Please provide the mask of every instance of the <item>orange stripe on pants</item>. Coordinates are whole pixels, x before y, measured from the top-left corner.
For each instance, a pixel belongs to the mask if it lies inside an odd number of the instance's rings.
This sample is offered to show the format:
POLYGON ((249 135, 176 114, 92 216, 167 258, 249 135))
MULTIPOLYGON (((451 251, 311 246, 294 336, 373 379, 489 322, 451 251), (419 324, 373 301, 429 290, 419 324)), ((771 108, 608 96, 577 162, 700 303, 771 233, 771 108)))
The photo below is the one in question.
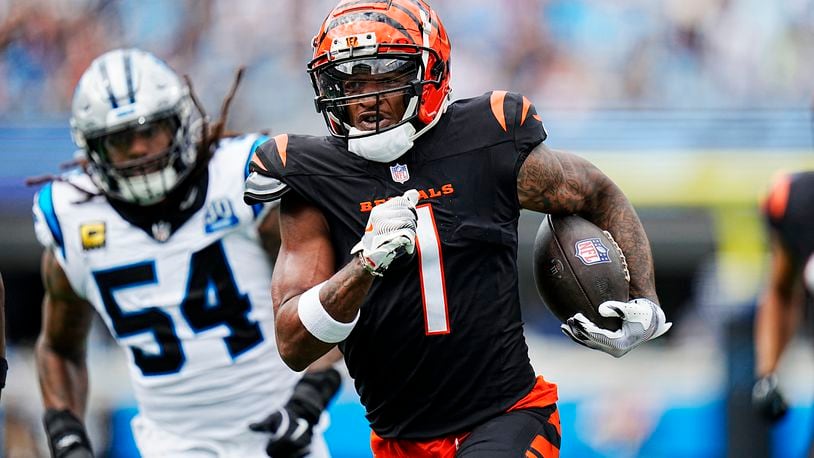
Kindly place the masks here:
POLYGON ((549 442, 544 436, 539 435, 531 442, 531 448, 544 458, 559 458, 559 449, 549 442))

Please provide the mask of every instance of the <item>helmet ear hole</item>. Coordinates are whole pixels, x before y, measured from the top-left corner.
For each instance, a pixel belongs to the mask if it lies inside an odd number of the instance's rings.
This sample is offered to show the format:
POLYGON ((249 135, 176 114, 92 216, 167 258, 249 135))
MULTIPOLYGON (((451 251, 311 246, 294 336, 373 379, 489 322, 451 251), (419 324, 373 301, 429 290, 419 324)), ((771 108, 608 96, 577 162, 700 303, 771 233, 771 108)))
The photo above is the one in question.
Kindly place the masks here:
POLYGON ((430 70, 430 75, 433 81, 433 85, 436 89, 440 89, 446 70, 447 72, 447 66, 444 61, 438 60, 432 66, 430 70))
POLYGON ((431 76, 435 79, 440 79, 443 75, 446 69, 445 62, 440 60, 435 62, 431 69, 431 76))

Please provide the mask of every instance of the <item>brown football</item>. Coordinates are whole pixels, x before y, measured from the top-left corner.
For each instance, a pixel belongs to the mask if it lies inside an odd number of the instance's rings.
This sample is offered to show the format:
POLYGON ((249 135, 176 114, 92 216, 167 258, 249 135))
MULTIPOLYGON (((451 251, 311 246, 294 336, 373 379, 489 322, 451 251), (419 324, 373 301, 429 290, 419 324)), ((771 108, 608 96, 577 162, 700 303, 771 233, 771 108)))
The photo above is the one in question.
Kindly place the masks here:
POLYGON ((620 318, 608 318, 600 316, 596 308, 607 300, 629 301, 629 277, 626 264, 618 247, 601 228, 577 215, 561 216, 547 215, 538 229, 534 244, 533 269, 536 286, 546 306, 563 322, 575 314, 580 312, 597 325, 610 330, 620 330, 621 322, 620 318))

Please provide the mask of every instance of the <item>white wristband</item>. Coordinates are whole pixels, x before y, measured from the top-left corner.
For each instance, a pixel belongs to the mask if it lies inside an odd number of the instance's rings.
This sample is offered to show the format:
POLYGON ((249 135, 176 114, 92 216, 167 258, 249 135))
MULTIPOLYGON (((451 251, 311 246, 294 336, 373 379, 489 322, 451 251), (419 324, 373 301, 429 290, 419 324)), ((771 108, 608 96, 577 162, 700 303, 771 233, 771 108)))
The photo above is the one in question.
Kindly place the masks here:
POLYGON ((299 318, 304 327, 316 338, 321 341, 328 343, 337 343, 345 340, 352 331, 356 324, 359 318, 359 311, 352 322, 346 323, 340 322, 334 319, 324 308, 319 299, 319 293, 325 282, 322 282, 306 291, 300 296, 297 310, 299 318))

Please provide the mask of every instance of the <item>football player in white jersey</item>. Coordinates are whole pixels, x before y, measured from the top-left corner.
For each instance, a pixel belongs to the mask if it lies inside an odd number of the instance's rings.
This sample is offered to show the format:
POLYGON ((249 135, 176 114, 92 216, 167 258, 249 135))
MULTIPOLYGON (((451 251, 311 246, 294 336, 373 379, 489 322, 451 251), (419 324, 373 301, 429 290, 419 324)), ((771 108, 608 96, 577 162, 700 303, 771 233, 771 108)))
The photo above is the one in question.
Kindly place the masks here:
POLYGON ((45 247, 41 268, 45 289, 43 327, 35 350, 45 411, 44 423, 53 457, 93 457, 83 420, 87 396, 86 341, 94 307, 127 354, 139 414, 131 424, 142 457, 274 457, 328 456, 319 419, 341 382, 328 357, 301 376, 282 364, 275 343, 272 302, 267 282, 279 243, 275 209, 243 204, 243 187, 253 150, 266 139, 259 134, 220 139, 224 119, 216 129, 209 129, 186 84, 161 59, 134 48, 107 52, 94 61, 80 79, 73 98, 71 125, 74 140, 84 154, 81 169, 54 179, 37 192, 34 203, 35 225, 38 238, 45 247))

